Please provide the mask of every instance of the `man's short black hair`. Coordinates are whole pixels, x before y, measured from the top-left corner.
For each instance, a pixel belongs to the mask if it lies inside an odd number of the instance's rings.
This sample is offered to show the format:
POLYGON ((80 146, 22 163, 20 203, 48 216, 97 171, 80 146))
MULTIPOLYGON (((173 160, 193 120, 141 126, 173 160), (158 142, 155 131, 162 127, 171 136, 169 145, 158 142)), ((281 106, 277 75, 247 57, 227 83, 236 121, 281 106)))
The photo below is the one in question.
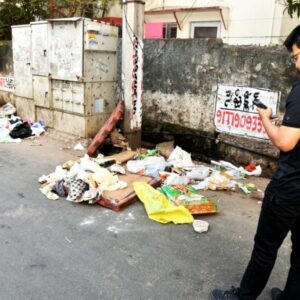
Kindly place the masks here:
POLYGON ((300 25, 298 25, 298 26, 294 28, 290 34, 288 36, 284 42, 284 45, 291 53, 293 44, 296 44, 297 47, 300 48, 300 25))

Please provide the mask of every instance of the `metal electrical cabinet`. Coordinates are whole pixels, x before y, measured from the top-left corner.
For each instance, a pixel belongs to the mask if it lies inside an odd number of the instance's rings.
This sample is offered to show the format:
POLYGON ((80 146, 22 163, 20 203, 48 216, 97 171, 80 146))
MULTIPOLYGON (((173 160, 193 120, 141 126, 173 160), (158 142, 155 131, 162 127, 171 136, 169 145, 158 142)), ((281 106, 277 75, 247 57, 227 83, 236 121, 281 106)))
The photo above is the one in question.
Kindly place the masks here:
POLYGON ((16 46, 14 53, 15 76, 17 84, 22 82, 16 90, 21 91, 26 90, 27 94, 17 95, 24 97, 33 98, 36 119, 43 118, 45 122, 50 127, 76 135, 87 137, 94 136, 113 110, 116 103, 117 60, 118 28, 107 24, 94 22, 85 18, 68 18, 34 22, 25 26, 13 26, 13 42, 16 46), (20 70, 29 66, 30 76, 21 81, 20 70), (26 44, 28 57, 20 55, 22 44, 26 44), (30 86, 31 94, 27 90, 30 86), (23 42, 26 36, 26 43, 23 42))
POLYGON ((63 19, 49 20, 51 27, 50 58, 50 70, 51 78, 63 80, 91 82, 92 81, 112 81, 116 80, 116 61, 118 38, 118 28, 107 24, 98 23, 84 18, 71 18, 67 19, 63 19))
POLYGON ((15 88, 15 96, 22 97, 32 99, 33 95, 31 63, 31 25, 20 25, 18 26, 12 26, 12 37, 13 59, 14 62, 13 66, 14 70, 15 88))
POLYGON ((48 78, 49 72, 49 48, 48 43, 49 43, 48 39, 49 33, 49 23, 46 21, 39 22, 31 22, 32 40, 32 47, 31 51, 32 59, 32 74, 40 76, 47 76, 48 78))

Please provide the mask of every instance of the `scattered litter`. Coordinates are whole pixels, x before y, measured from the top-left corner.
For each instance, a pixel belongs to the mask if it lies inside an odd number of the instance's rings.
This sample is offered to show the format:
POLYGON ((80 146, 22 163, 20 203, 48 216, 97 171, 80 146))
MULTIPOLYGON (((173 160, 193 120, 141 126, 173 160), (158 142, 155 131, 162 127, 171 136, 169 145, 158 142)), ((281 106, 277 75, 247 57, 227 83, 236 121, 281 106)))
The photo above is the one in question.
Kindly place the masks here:
POLYGON ((144 182, 134 182, 133 184, 135 192, 144 205, 149 218, 155 221, 162 223, 167 223, 172 222, 176 224, 189 223, 193 223, 194 219, 190 212, 186 208, 182 206, 177 206, 173 204, 167 199, 165 195, 160 192, 156 190, 148 184, 144 182))
POLYGON ((43 121, 42 120, 38 120, 36 123, 32 124, 31 128, 32 132, 32 135, 36 136, 40 136, 41 134, 45 132, 45 125, 43 121))
POLYGON ((175 146, 177 147, 173 150, 168 159, 168 162, 174 166, 179 167, 185 167, 192 166, 195 164, 192 162, 191 155, 178 146, 175 146))
POLYGON ((69 243, 73 242, 67 237, 65 237, 65 240, 69 243))
POLYGON ((163 156, 167 159, 168 159, 174 149, 174 141, 169 141, 171 142, 164 142, 156 145, 156 149, 157 149, 159 154, 163 156))
POLYGON ((77 151, 84 151, 85 150, 84 146, 80 143, 79 143, 75 145, 73 149, 77 151))
POLYGON ((201 220, 194 220, 193 225, 194 230, 199 233, 203 233, 208 231, 209 225, 209 223, 205 221, 201 220))
POLYGON ((251 172, 255 170, 256 168, 255 164, 251 163, 249 163, 245 168, 246 171, 251 172))
MULTIPOLYGON (((40 120, 34 124, 29 120, 23 120, 19 117, 15 115, 16 113, 16 109, 10 102, 0 107, 0 143, 20 143, 23 139, 27 138, 31 138, 34 136, 38 136, 45 131, 45 126, 42 120, 40 120)), ((32 146, 36 146, 33 143, 32 146)))
POLYGON ((219 212, 218 206, 214 203, 208 198, 202 195, 198 194, 196 190, 191 186, 180 185, 174 186, 162 185, 161 190, 167 197, 172 203, 178 206, 183 206, 189 210, 191 214, 211 214, 219 212))
POLYGON ((136 152, 134 151, 128 150, 123 152, 109 156, 105 156, 101 154, 99 154, 95 160, 96 161, 101 165, 102 165, 108 162, 118 163, 120 164, 126 162, 131 159, 136 155, 136 152))
POLYGON ((158 150, 156 149, 144 149, 142 148, 137 150, 137 154, 135 155, 134 159, 140 159, 142 160, 146 158, 151 156, 155 156, 157 154, 158 150))
MULTIPOLYGON (((254 170, 250 171, 248 171, 242 167, 239 167, 239 168, 235 166, 231 163, 226 161, 220 160, 219 162, 212 160, 211 163, 215 165, 225 169, 231 171, 235 179, 239 179, 243 177, 245 177, 245 175, 252 176, 260 176, 262 172, 261 166, 260 165, 256 166, 254 170)), ((253 165, 250 167, 253 168, 253 165)))
POLYGON ((25 122, 17 124, 14 128, 13 128, 9 134, 13 139, 17 138, 21 138, 22 139, 27 138, 31 136, 32 136, 32 130, 30 124, 26 122, 25 122))
POLYGON ((246 170, 241 167, 240 166, 239 170, 245 173, 246 175, 251 176, 261 176, 262 170, 260 165, 259 165, 257 166, 256 166, 255 170, 251 171, 250 172, 246 170))
POLYGON ((85 202, 92 204, 99 202, 101 196, 104 191, 113 191, 126 188, 128 183, 119 180, 118 176, 101 166, 93 159, 86 155, 77 161, 67 161, 61 167, 60 165, 56 167, 54 172, 48 175, 42 175, 38 180, 42 186, 41 191, 48 199, 56 200, 60 197, 66 197, 66 200, 76 203, 85 202))
POLYGON ((9 116, 14 114, 16 113, 16 109, 11 103, 7 103, 0 108, 0 113, 1 117, 5 116, 9 116))
POLYGON ((203 181, 199 182, 196 184, 192 184, 191 186, 196 190, 207 190, 208 188, 209 178, 205 178, 203 181))
POLYGON ((126 174, 126 172, 125 168, 118 164, 114 164, 110 166, 109 165, 108 170, 111 172, 119 174, 126 174))
POLYGON ((182 176, 178 174, 174 173, 170 173, 170 174, 166 179, 164 182, 164 184, 169 185, 185 185, 189 184, 190 180, 187 176, 182 176))
MULTIPOLYGON (((56 167, 54 172, 47 175, 42 175, 38 180, 41 185, 40 190, 48 199, 56 200, 62 197, 74 203, 86 202, 90 204, 99 204, 117 211, 132 203, 138 198, 142 201, 149 218, 161 223, 167 223, 172 222, 176 224, 187 223, 193 223, 195 232, 207 232, 209 225, 206 221, 194 220, 193 215, 214 214, 219 212, 219 206, 209 197, 200 194, 199 190, 225 190, 234 191, 238 188, 255 199, 263 200, 263 192, 251 183, 244 183, 247 176, 259 176, 262 170, 259 165, 250 164, 246 167, 236 167, 232 163, 224 161, 211 161, 213 167, 194 164, 191 158, 191 154, 178 147, 174 148, 174 142, 168 142, 157 145, 155 149, 137 149, 136 151, 126 150, 117 154, 106 156, 99 154, 95 159, 86 154, 77 160, 70 160, 61 165, 56 167)), ((116 140, 126 143, 119 131, 115 130, 110 133, 116 140)), ((79 143, 74 146, 74 150, 84 150, 83 144, 79 143)), ((24 123, 15 118, 14 129, 24 123)), ((91 224, 95 220, 87 220, 79 225, 91 224)), ((94 151, 99 141, 92 144, 90 150, 94 151)), ((129 148, 124 144, 119 144, 124 149, 129 148)), ((3 121, 4 126, 7 126, 7 122, 3 121)), ((129 214, 129 220, 134 218, 129 214)))
POLYGON ((220 174, 220 173, 215 172, 209 177, 208 184, 208 189, 213 190, 235 190, 235 182, 234 182, 230 180, 226 177, 220 174))
POLYGON ((129 145, 126 138, 115 128, 110 134, 111 142, 113 146, 124 149, 125 150, 129 148, 129 145))
POLYGON ((127 170, 132 173, 136 173, 141 175, 145 175, 153 177, 159 177, 159 172, 164 171, 166 164, 164 157, 160 156, 149 156, 142 160, 131 160, 127 162, 127 170))
POLYGON ((46 187, 45 185, 42 189, 41 187, 40 190, 48 199, 53 200, 58 200, 59 198, 59 197, 56 193, 50 192, 52 191, 48 189, 51 188, 52 190, 52 186, 48 185, 46 187))
POLYGON ((249 183, 247 184, 239 184, 239 188, 246 194, 251 194, 252 192, 256 192, 257 190, 257 189, 254 184, 249 183))
POLYGON ((203 180, 207 178, 209 176, 210 170, 208 167, 200 166, 194 167, 196 168, 191 168, 189 169, 190 171, 186 173, 187 178, 193 179, 196 180, 203 180))

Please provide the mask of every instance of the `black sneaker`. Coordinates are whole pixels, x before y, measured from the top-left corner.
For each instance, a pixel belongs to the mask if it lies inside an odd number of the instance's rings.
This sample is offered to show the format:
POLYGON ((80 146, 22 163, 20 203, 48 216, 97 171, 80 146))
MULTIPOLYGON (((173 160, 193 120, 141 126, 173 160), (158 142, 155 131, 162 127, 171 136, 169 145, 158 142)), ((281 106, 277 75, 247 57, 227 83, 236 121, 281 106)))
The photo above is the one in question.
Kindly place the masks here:
POLYGON ((283 293, 279 288, 272 288, 271 291, 271 296, 272 300, 280 300, 283 293))
POLYGON ((231 289, 226 291, 222 290, 216 289, 211 292, 211 300, 239 300, 238 295, 238 289, 234 287, 231 287, 231 289))

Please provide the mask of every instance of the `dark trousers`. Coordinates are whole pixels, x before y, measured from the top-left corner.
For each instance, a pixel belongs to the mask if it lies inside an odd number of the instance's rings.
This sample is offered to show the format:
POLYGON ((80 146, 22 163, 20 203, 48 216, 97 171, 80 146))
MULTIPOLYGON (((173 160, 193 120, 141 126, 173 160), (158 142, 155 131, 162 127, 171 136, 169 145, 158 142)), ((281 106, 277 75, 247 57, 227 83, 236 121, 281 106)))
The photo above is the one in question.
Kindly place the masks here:
POLYGON ((283 299, 288 300, 295 300, 300 299, 300 195, 299 198, 299 204, 295 203, 283 203, 278 196, 271 192, 267 189, 265 195, 254 241, 254 247, 251 258, 243 277, 240 285, 239 298, 242 300, 253 300, 257 298, 266 285, 276 260, 278 250, 290 230, 291 230, 292 250, 290 262, 290 268, 286 285, 284 290, 283 299))

